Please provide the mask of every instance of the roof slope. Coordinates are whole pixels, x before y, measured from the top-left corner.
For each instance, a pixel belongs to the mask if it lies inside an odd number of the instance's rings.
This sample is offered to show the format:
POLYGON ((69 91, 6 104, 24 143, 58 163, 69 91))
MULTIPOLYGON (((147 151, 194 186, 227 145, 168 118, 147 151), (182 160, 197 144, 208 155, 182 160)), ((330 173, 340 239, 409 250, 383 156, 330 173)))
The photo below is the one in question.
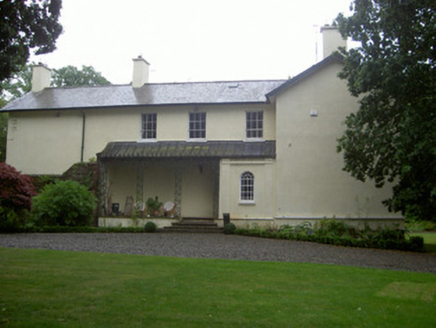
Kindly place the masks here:
POLYGON ((130 85, 114 85, 94 87, 81 87, 49 88, 37 93, 29 93, 5 106, 1 111, 20 111, 56 109, 79 109, 108 107, 154 105, 212 104, 239 103, 264 103, 268 101, 266 94, 283 84, 287 80, 265 80, 261 81, 241 81, 207 82, 171 83, 147 84, 140 88, 134 88, 130 85))
POLYGON ((296 76, 288 80, 284 83, 269 92, 266 96, 268 98, 275 96, 279 93, 294 85, 300 81, 311 75, 316 73, 321 69, 333 63, 339 63, 343 64, 344 56, 338 53, 334 53, 327 57, 318 63, 314 65, 302 72, 296 76))

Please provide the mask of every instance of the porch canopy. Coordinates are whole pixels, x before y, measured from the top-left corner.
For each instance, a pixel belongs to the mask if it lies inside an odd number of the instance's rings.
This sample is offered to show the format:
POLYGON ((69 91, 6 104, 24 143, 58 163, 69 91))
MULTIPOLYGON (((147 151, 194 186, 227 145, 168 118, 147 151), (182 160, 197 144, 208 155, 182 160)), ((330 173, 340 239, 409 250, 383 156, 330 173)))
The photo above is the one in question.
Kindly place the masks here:
POLYGON ((232 141, 219 141, 197 142, 175 141, 162 141, 158 142, 114 142, 108 143, 104 150, 96 156, 99 160, 124 159, 164 158, 257 158, 275 158, 276 154, 275 149, 275 141, 254 142, 232 141))
MULTIPOLYGON (((174 179, 174 196, 172 200, 177 204, 176 217, 182 217, 182 207, 189 210, 193 208, 192 204, 203 198, 201 203, 209 204, 205 207, 212 209, 207 213, 189 213, 189 216, 213 217, 218 219, 219 201, 219 165, 220 159, 263 159, 276 157, 275 141, 253 142, 227 141, 190 142, 184 141, 161 141, 157 142, 109 142, 104 150, 97 155, 99 166, 99 172, 100 216, 111 215, 112 189, 116 189, 116 179, 111 187, 108 168, 113 164, 129 167, 129 171, 136 171, 136 178, 130 182, 135 184, 135 195, 136 202, 144 202, 145 181, 154 180, 145 177, 146 174, 152 174, 150 169, 144 170, 145 167, 166 167, 172 168, 174 175, 167 179, 174 179), (187 179, 193 183, 182 187, 184 174, 189 174, 187 179), (182 188, 184 191, 184 195, 182 198, 182 188)), ((128 180, 124 175, 123 184, 128 180)))

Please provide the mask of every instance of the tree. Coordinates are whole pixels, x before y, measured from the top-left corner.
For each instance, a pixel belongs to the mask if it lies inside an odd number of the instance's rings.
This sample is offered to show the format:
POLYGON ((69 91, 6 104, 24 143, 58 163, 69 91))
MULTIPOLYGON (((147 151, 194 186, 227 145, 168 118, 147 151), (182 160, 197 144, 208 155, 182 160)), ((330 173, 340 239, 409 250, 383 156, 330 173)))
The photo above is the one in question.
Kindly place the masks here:
POLYGON ((59 69, 54 69, 52 82, 52 86, 56 87, 73 86, 90 86, 107 85, 111 83, 91 66, 82 66, 81 70, 73 66, 67 66, 59 69))
POLYGON ((8 0, 0 2, 0 81, 3 81, 19 71, 26 63, 30 54, 30 49, 34 49, 35 55, 49 53, 55 50, 55 44, 57 39, 62 32, 62 27, 58 22, 62 5, 62 0, 19 0, 13 1, 8 0))
POLYGON ((348 116, 345 121, 347 129, 343 137, 339 139, 338 150, 344 153, 345 169, 358 179, 364 181, 368 178, 374 180, 377 187, 381 187, 388 182, 393 184, 393 196, 383 202, 393 211, 400 211, 408 218, 416 218, 428 220, 436 220, 436 77, 435 69, 436 61, 436 2, 432 0, 355 0, 351 7, 353 14, 349 17, 344 17, 341 13, 337 18, 341 34, 361 42, 361 46, 348 52, 343 50, 345 57, 345 65, 339 77, 347 80, 350 93, 359 98, 360 107, 357 112, 348 116))
MULTIPOLYGON (((70 65, 62 68, 52 70, 52 76, 51 87, 88 86, 108 85, 110 83, 101 73, 96 71, 92 66, 82 66, 82 70, 70 65)), ((2 90, 2 99, 11 101, 10 100, 22 97, 25 94, 31 91, 32 71, 32 67, 35 63, 26 65, 17 73, 10 78, 0 83, 0 86, 2 90)), ((0 108, 6 104, 0 105, 0 108)))
MULTIPOLYGON (((26 65, 20 72, 16 73, 12 78, 6 79, 2 82, 0 82, 0 108, 3 108, 8 102, 12 100, 20 97, 31 90, 31 65, 26 65)), ((0 113, 0 162, 4 162, 6 158, 6 151, 8 119, 8 113, 0 113)))
MULTIPOLYGON (((5 161, 6 157, 6 153, 7 135, 8 117, 7 113, 0 113, 0 163, 5 161)), ((0 103, 4 102, 0 98, 0 103)), ((4 106, 5 104, 1 105, 0 106, 4 106)))
POLYGON ((13 74, 11 78, 7 79, 0 83, 0 88, 2 92, 2 98, 7 102, 21 97, 25 94, 31 91, 32 71, 32 67, 34 63, 23 66, 18 73, 13 74))

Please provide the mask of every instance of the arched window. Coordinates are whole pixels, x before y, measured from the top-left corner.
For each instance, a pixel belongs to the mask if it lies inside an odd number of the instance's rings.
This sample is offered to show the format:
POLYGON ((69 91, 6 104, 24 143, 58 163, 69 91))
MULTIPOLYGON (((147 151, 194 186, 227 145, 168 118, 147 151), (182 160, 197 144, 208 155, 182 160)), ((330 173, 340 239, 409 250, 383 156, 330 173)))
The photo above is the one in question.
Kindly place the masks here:
POLYGON ((246 172, 242 173, 240 179, 240 200, 243 201, 254 201, 254 175, 250 172, 246 172))

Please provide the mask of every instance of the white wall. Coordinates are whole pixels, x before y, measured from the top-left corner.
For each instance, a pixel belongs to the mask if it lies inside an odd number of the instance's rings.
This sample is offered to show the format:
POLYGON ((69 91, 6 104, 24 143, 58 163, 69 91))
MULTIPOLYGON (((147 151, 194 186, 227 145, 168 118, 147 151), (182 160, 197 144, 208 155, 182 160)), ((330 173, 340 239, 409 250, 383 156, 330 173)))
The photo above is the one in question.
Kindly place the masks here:
POLYGON ((343 155, 336 152, 337 140, 345 130, 344 122, 346 115, 358 109, 357 100, 349 95, 344 81, 336 77, 342 66, 336 63, 326 67, 314 75, 307 78, 279 94, 277 98, 277 202, 276 217, 310 218, 327 216, 346 217, 398 217, 398 215, 389 213, 380 201, 386 199, 390 194, 389 187, 384 190, 376 189, 371 181, 364 183, 358 181, 342 170, 343 166, 343 155), (313 109, 318 112, 318 117, 311 117, 310 113, 313 109))
POLYGON ((231 219, 243 219, 252 218, 256 219, 269 218, 273 218, 275 206, 275 161, 271 159, 263 159, 249 161, 245 160, 233 160, 226 159, 221 160, 220 179, 220 200, 219 213, 230 213, 231 219), (254 176, 254 202, 250 203, 240 202, 240 175, 249 170, 254 176))
POLYGON ((213 199, 214 195, 213 190, 213 172, 211 167, 203 164, 200 170, 200 164, 194 163, 189 167, 184 167, 182 174, 182 200, 181 213, 182 217, 204 217, 209 218, 213 217, 213 199))
MULTIPOLYGON (((78 110, 64 110, 56 111, 10 113, 7 154, 7 162, 27 174, 61 174, 81 159, 82 127, 82 112, 78 110)), ((194 111, 194 106, 158 107, 115 108, 86 110, 85 143, 83 158, 85 162, 92 158, 96 159, 96 154, 102 151, 109 142, 118 141, 140 141, 141 113, 157 113, 157 141, 168 141, 173 140, 184 141, 188 140, 189 122, 189 113, 194 111)), ((245 112, 264 110, 264 139, 269 140, 275 139, 275 113, 273 107, 266 105, 242 105, 200 106, 196 109, 201 112, 206 112, 206 140, 245 140, 245 112)))
POLYGON ((108 202, 110 207, 114 203, 119 203, 119 208, 120 212, 124 212, 125 208, 126 200, 128 196, 133 197, 134 202, 136 202, 136 169, 128 166, 116 165, 108 165, 108 186, 109 190, 108 195, 108 202))
POLYGON ((9 118, 6 161, 18 170, 28 174, 61 174, 73 164, 80 161, 81 149, 81 141, 82 117, 80 112, 60 112, 52 111, 48 112, 30 113, 31 112, 16 113, 10 113, 9 118))

